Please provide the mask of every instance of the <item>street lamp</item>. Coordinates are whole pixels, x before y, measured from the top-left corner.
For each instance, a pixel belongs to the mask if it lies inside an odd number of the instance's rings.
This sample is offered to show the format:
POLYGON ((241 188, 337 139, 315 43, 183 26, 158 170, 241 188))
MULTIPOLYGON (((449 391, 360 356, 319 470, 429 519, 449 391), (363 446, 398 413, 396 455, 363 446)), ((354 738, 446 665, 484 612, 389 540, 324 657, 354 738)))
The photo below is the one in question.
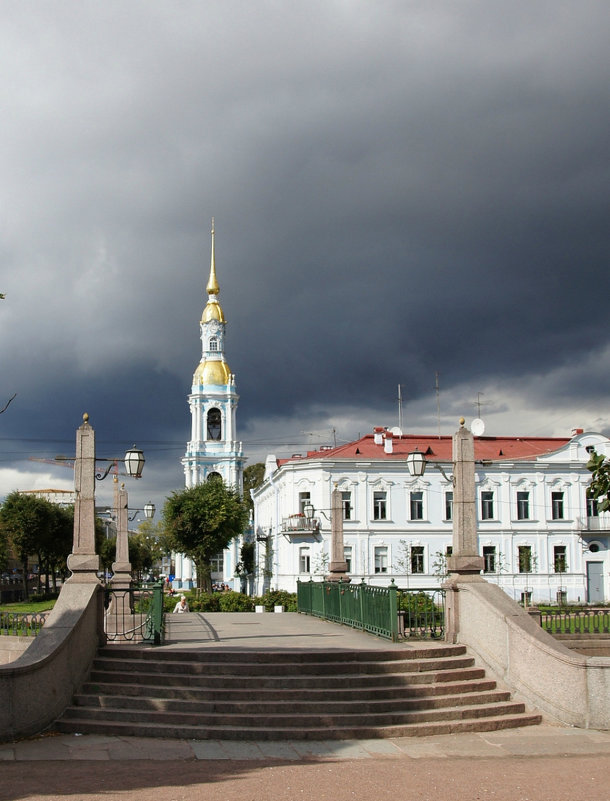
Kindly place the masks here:
POLYGON ((144 512, 145 516, 149 520, 153 518, 155 513, 156 509, 155 505, 150 501, 142 508, 134 509, 131 517, 127 517, 130 522, 134 520, 139 512, 144 512))
MULTIPOLYGON (((414 451, 409 453, 406 460, 407 467, 411 476, 418 477, 422 477, 425 473, 427 462, 425 455, 416 448, 414 451)), ((436 462, 431 462, 432 466, 440 472, 447 481, 455 485, 455 477, 447 475, 440 464, 436 462)))
POLYGON ((411 475, 416 477, 420 477, 424 475, 426 467, 426 460, 424 454, 416 448, 415 451, 409 453, 406 460, 408 470, 411 475))
POLYGON ((143 452, 134 446, 126 452, 124 461, 128 475, 134 478, 141 478, 143 468, 145 461, 143 452))

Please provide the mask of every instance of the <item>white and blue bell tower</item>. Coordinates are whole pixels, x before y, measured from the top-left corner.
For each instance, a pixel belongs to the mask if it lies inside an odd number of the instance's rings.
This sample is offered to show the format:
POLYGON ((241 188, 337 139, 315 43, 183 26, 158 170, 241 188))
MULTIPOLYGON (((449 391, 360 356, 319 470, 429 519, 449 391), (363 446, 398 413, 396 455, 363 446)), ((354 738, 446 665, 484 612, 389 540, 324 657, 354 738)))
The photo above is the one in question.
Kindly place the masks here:
MULTIPOLYGON (((191 390, 188 399, 191 415, 191 436, 182 461, 185 477, 185 487, 191 488, 219 475, 226 485, 243 492, 243 475, 244 459, 242 443, 236 440, 236 413, 239 397, 236 390, 235 377, 231 372, 225 357, 225 336, 226 320, 218 298, 220 291, 216 273, 214 220, 212 220, 210 274, 206 289, 209 297, 200 322, 200 331, 202 350, 201 360, 194 372, 191 390)), ((186 556, 175 554, 175 586, 187 588, 194 586, 195 574, 194 565, 186 556)), ((233 543, 223 554, 223 568, 215 571, 217 579, 225 581, 232 579, 235 565, 238 560, 238 543, 233 543)))
POLYGON ((188 400, 191 413, 191 438, 187 445, 186 454, 182 461, 185 473, 185 486, 189 488, 202 483, 212 476, 220 475, 227 486, 234 487, 242 491, 244 458, 242 444, 236 440, 236 411, 239 397, 236 391, 235 379, 225 358, 225 338, 226 320, 218 298, 220 292, 215 265, 215 240, 214 221, 212 221, 211 240, 211 263, 209 279, 207 285, 208 300, 203 312, 200 324, 202 351, 201 361, 194 372, 191 391, 188 400))

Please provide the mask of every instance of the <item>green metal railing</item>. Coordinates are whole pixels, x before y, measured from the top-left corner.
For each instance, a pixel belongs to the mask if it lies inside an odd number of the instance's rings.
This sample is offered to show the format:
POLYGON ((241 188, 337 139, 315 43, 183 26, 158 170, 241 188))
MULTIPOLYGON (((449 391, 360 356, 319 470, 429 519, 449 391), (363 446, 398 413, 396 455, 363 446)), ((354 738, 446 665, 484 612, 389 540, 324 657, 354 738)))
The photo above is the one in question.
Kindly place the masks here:
POLYGON ((41 630, 49 613, 20 613, 14 612, 0 611, 0 635, 25 636, 36 636, 41 630))
POLYGON ((110 587, 105 590, 105 632, 107 640, 113 642, 121 641, 144 642, 160 644, 164 637, 163 584, 144 586, 135 586, 123 589, 115 589, 110 587))
POLYGON ((444 591, 434 588, 416 591, 398 590, 393 580, 388 587, 369 586, 363 581, 359 583, 329 582, 297 582, 297 603, 298 612, 315 616, 346 625, 395 641, 404 638, 444 638, 444 591))
POLYGON ((561 610, 540 612, 541 627, 551 634, 572 634, 597 635, 610 633, 610 609, 584 609, 580 610, 561 610))
POLYGON ((445 631, 445 591, 437 587, 431 587, 414 590, 402 589, 398 590, 398 600, 399 636, 403 638, 422 639, 444 639, 445 631))
POLYGON ((394 641, 405 638, 427 638, 444 639, 444 622, 445 592, 438 588, 425 588, 418 590, 399 590, 392 581, 388 587, 369 586, 365 583, 317 582, 298 582, 297 589, 298 611, 363 630, 394 641))

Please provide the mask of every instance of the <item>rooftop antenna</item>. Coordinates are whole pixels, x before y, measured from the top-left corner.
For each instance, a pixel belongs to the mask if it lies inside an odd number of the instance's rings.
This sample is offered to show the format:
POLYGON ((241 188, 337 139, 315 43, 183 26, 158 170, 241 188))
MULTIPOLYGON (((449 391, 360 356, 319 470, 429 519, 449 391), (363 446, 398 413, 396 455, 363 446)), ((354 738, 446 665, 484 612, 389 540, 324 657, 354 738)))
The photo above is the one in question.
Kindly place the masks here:
POLYGON ((403 422, 402 417, 402 395, 401 386, 402 385, 398 384, 398 428, 402 431, 403 422))
POLYGON ((471 423, 471 429, 472 433, 476 436, 482 436, 485 431, 485 426, 484 422, 481 418, 481 406, 485 404, 481 400, 481 396, 485 393, 477 392, 477 400, 475 401, 475 405, 477 408, 477 417, 471 423))
POLYGON ((482 392, 477 392, 477 400, 476 398, 475 404, 477 408, 477 417, 480 418, 481 416, 481 404, 482 406, 481 396, 485 394, 482 392))
POLYGON ((441 427, 440 404, 440 394, 439 373, 437 370, 435 373, 435 388, 437 407, 437 414, 438 434, 438 438, 441 439, 441 427))

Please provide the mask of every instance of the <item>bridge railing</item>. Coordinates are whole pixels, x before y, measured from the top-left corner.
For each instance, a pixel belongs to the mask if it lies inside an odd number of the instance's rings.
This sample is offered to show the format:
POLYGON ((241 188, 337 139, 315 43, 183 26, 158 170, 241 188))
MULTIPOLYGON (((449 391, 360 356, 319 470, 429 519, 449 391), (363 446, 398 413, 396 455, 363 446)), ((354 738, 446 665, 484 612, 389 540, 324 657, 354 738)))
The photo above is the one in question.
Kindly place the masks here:
POLYGON ((134 586, 127 588, 117 588, 109 587, 105 589, 105 604, 104 627, 107 642, 143 642, 158 644, 162 643, 164 632, 163 597, 163 588, 161 584, 143 586, 134 586))
POLYGON ((41 612, 37 613, 21 613, 5 611, 0 611, 0 635, 25 636, 36 636, 41 630, 48 615, 48 613, 41 612))
POLYGON ((364 581, 359 583, 331 582, 297 582, 297 610, 301 612, 346 625, 395 641, 404 638, 444 638, 444 592, 437 588, 416 591, 398 590, 393 580, 389 586, 385 587, 367 585, 364 581))
POLYGON ((572 634, 597 635, 610 633, 610 609, 606 608, 596 609, 586 609, 541 611, 540 616, 541 627, 551 634, 572 634))

